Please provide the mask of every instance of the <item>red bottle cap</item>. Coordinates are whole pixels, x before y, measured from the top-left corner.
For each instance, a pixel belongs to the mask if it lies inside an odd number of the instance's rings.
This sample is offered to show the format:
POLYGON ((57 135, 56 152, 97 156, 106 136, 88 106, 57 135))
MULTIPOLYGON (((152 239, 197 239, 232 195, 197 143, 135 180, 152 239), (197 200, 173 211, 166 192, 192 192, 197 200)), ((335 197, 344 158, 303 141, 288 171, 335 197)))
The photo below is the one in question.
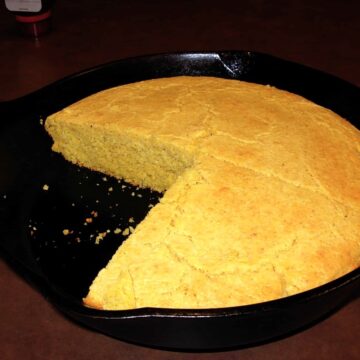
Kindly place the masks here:
POLYGON ((16 21, 21 25, 21 29, 24 34, 33 37, 38 37, 50 31, 51 25, 51 10, 46 11, 46 12, 36 15, 24 16, 20 15, 16 15, 16 21))

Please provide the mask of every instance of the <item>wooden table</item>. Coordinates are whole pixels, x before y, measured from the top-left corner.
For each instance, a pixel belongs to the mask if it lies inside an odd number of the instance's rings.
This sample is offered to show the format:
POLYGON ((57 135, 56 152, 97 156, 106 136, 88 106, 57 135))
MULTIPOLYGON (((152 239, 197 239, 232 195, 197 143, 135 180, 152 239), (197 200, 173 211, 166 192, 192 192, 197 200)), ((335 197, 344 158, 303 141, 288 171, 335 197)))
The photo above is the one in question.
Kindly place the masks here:
MULTIPOLYGON (((0 13, 0 101, 17 98, 73 73, 96 65, 131 56, 178 51, 236 50, 251 50, 266 53, 304 64, 335 75, 360 86, 360 27, 359 23, 360 1, 318 0, 252 0, 205 1, 199 0, 167 1, 125 1, 63 0, 57 2, 54 11, 52 32, 35 41, 21 36, 17 33, 13 16, 1 8, 0 13)), ((162 351, 129 344, 91 331, 72 322, 57 311, 36 291, 17 275, 4 261, 0 260, 0 357, 5 360, 12 359, 125 359, 244 359, 360 359, 359 335, 360 331, 360 297, 356 299, 319 324, 287 338, 259 346, 225 352, 203 353, 183 353, 162 351)))

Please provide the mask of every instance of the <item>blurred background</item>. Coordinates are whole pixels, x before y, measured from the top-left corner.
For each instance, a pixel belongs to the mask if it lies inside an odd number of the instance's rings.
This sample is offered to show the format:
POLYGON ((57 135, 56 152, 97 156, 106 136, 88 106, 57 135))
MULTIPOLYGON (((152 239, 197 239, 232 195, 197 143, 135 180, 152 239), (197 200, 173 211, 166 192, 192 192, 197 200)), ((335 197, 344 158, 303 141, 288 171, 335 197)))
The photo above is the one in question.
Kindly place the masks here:
MULTIPOLYGON (((0 101, 15 99, 64 77, 95 66, 123 58, 149 54, 184 51, 247 50, 265 53, 306 65, 337 76, 356 85, 360 86, 360 0, 183 0, 155 0, 151 1, 139 0, 56 0, 52 6, 51 31, 36 38, 24 35, 20 30, 14 14, 6 10, 4 1, 0 0, 0 101)), ((40 294, 14 273, 5 262, 0 259, 0 359, 143 359, 284 359, 360 359, 358 337, 360 330, 360 299, 355 300, 330 317, 315 326, 281 340, 252 348, 220 353, 184 354, 150 349, 118 341, 86 329, 70 321, 56 311, 40 294)))
POLYGON ((52 8, 52 30, 49 34, 39 37, 37 41, 21 36, 13 14, 6 11, 3 0, 0 15, 0 100, 10 99, 32 91, 48 83, 78 71, 103 63, 131 56, 177 51, 236 50, 249 50, 262 52, 302 63, 333 74, 356 84, 360 84, 360 73, 359 66, 353 66, 360 63, 359 37, 360 31, 359 19, 360 1, 356 0, 228 0, 224 1, 186 0, 179 1, 111 0, 96 1, 92 0, 56 0, 52 8))

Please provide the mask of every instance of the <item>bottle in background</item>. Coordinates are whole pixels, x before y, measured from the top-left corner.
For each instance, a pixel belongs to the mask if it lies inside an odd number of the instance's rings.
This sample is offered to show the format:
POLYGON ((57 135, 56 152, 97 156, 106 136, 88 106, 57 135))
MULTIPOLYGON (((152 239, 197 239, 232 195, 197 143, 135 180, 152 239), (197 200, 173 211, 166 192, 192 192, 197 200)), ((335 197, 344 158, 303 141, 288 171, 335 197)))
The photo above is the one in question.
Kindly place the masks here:
POLYGON ((48 33, 51 29, 51 21, 53 0, 5 0, 5 5, 8 10, 15 15, 15 18, 19 26, 21 32, 25 35, 37 38, 42 35, 48 33))

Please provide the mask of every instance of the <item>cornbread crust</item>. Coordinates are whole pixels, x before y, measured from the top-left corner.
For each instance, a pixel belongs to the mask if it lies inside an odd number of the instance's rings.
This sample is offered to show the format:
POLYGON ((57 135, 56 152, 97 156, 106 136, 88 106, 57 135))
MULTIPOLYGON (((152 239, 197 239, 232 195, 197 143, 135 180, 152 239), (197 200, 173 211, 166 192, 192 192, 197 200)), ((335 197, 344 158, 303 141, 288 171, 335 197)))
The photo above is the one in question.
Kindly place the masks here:
POLYGON ((296 95, 270 87, 238 81, 207 77, 176 77, 145 81, 106 90, 83 99, 46 119, 45 127, 54 140, 53 150, 61 153, 71 162, 124 179, 134 184, 165 192, 161 200, 120 247, 106 267, 97 275, 84 301, 86 305, 103 309, 129 309, 141 307, 186 308, 211 308, 251 304, 295 294, 328 282, 358 267, 360 263, 360 132, 348 122, 332 112, 296 95))

